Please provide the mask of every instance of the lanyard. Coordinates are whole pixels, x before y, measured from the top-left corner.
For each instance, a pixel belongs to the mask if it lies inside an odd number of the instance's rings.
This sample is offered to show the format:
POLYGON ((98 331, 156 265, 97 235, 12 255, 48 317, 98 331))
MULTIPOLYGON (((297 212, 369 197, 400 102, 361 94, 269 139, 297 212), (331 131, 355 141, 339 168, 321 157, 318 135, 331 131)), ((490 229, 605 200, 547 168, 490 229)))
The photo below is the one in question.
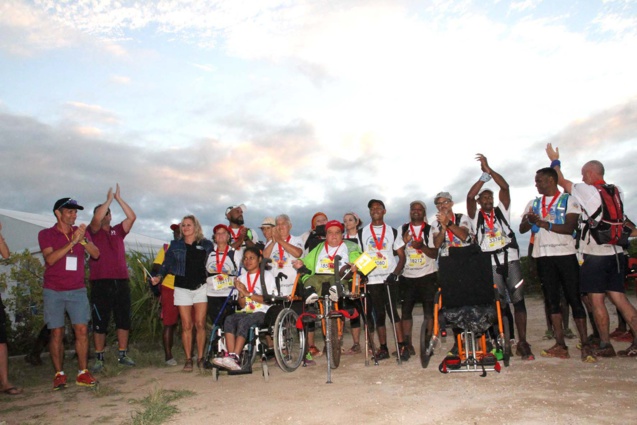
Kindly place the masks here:
POLYGON ((221 262, 219 260, 219 253, 220 252, 216 251, 216 261, 217 273, 221 274, 222 272, 223 265, 225 262, 227 255, 229 251, 229 246, 226 246, 221 262))
POLYGON ((423 236, 424 230, 426 224, 424 221, 418 235, 416 235, 416 233, 412 224, 410 222, 410 230, 414 241, 421 241, 423 236))
MULTIPOLYGON (((284 253, 285 251, 282 245, 279 242, 278 246, 279 256, 279 261, 280 263, 284 263, 284 253)), ((289 243, 290 239, 291 239, 291 235, 289 235, 286 240, 286 241, 284 242, 289 243)), ((281 265, 280 267, 282 267, 281 265)))
MULTIPOLYGON (((72 241, 70 237, 64 232, 62 232, 69 243, 73 242, 72 241)), ((73 253, 73 247, 72 245, 70 252, 72 255, 73 253)), ((71 236, 73 233, 73 229, 71 226, 71 236)))
POLYGON ((260 276, 260 270, 258 270, 254 275, 255 277, 253 282, 252 283, 250 278, 251 274, 249 272, 246 276, 247 284, 247 288, 249 293, 253 293, 257 282, 260 276))
POLYGON ((495 230, 494 226, 494 222, 495 218, 494 210, 492 209, 489 215, 485 214, 481 209, 481 214, 482 214, 486 225, 491 231, 495 230))
POLYGON ((559 190, 558 190, 549 204, 547 208, 546 203, 546 197, 547 196, 543 195, 542 200, 542 216, 543 218, 547 216, 551 209, 551 208, 560 195, 561 194, 559 190))
POLYGON ((386 226, 384 223, 380 239, 378 239, 375 232, 372 224, 370 224, 370 229, 377 251, 382 251, 384 237, 385 239, 386 226))
POLYGON ((333 255, 330 256, 329 253, 328 249, 328 245, 329 244, 325 243, 325 249, 327 257, 328 257, 332 264, 333 264, 334 259, 340 247, 343 243, 342 241, 336 248, 333 255))

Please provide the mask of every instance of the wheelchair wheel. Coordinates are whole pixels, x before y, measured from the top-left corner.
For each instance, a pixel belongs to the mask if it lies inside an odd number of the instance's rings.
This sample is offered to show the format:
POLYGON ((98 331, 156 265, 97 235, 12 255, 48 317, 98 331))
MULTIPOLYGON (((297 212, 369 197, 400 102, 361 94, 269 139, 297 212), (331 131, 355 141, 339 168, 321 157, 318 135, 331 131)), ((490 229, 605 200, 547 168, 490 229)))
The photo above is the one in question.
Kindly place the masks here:
POLYGON ((329 320, 330 332, 331 367, 332 369, 336 369, 340 365, 341 347, 341 342, 339 338, 338 331, 338 327, 339 323, 337 318, 333 318, 329 320))
POLYGON ((305 331, 296 329, 296 322, 299 316, 292 309, 286 308, 280 312, 275 321, 273 332, 274 350, 276 359, 281 369, 286 372, 293 372, 299 367, 303 359, 305 348, 305 331))
POLYGON ((432 338, 432 332, 428 330, 428 320, 425 316, 421 329, 420 338, 420 359, 422 368, 427 368, 433 352, 429 352, 429 348, 432 338))
POLYGON ((504 318, 503 321, 504 341, 501 346, 503 351, 503 363, 505 367, 508 367, 510 363, 510 359, 512 354, 512 349, 510 339, 510 332, 508 319, 504 318))

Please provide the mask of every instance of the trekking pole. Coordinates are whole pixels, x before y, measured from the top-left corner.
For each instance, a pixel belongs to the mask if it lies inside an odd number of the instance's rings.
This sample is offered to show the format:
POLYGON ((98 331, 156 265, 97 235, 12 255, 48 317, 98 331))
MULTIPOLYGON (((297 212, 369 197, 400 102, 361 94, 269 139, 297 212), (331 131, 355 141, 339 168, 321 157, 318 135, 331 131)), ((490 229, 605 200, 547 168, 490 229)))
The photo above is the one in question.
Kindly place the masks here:
MULTIPOLYGON (((367 298, 368 294, 367 289, 367 285, 365 285, 365 290, 364 294, 365 296, 363 304, 364 316, 365 338, 366 362, 366 366, 370 365, 368 358, 370 349, 371 351, 375 366, 379 365, 374 348, 373 339, 373 335, 370 335, 369 325, 367 320, 368 318, 368 302, 367 298)), ((372 320, 375 320, 373 316, 372 315, 372 320)))
POLYGON ((330 320, 332 320, 330 316, 333 308, 331 300, 329 299, 329 295, 324 296, 324 303, 325 307, 324 316, 326 324, 325 340, 327 355, 327 382, 325 383, 331 384, 331 372, 332 350, 332 339, 331 331, 330 320))
POLYGON ((390 316, 392 324, 392 327, 396 348, 398 366, 402 364, 400 353, 400 349, 397 337, 396 327, 394 314, 393 309, 394 311, 392 300, 390 288, 389 284, 386 280, 385 283, 387 290, 388 300, 390 312, 390 316))

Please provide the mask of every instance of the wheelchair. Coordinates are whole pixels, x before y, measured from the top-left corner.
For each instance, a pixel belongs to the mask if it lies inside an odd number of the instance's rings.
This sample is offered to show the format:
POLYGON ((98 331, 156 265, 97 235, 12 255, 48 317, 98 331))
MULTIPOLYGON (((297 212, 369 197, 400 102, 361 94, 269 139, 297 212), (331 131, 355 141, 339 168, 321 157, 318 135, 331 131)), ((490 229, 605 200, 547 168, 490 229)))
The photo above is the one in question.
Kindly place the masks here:
MULTIPOLYGON (((262 375, 265 381, 269 382, 269 371, 267 361, 267 352, 264 344, 261 340, 262 335, 269 333, 269 329, 258 326, 251 326, 245 346, 239 356, 241 369, 239 370, 228 370, 213 363, 211 363, 213 381, 217 381, 221 370, 226 371, 229 376, 235 375, 252 374, 253 370, 252 367, 257 357, 261 358, 261 363, 262 375)), ((222 329, 217 326, 211 345, 217 347, 216 356, 221 357, 226 355, 228 351, 226 347, 222 329)))
MULTIPOLYGON (((305 325, 312 322, 320 322, 325 340, 327 356, 327 383, 331 383, 331 370, 340 367, 341 346, 343 331, 343 319, 357 317, 357 311, 351 316, 347 311, 339 310, 338 303, 331 300, 328 294, 317 300, 318 311, 306 311, 299 315, 290 307, 284 308, 277 317, 273 330, 275 356, 281 369, 287 372, 294 372, 301 364, 306 365, 306 332, 305 325)), ((350 296, 350 292, 345 292, 342 285, 341 279, 338 274, 340 257, 336 255, 335 264, 334 285, 338 288, 339 296, 350 296)), ((298 281, 302 273, 299 272, 294 285, 293 294, 297 294, 298 281)))
POLYGON ((468 372, 481 372, 484 377, 487 371, 501 372, 500 360, 496 356, 501 355, 503 366, 508 367, 511 355, 510 335, 508 321, 502 320, 500 295, 493 282, 491 260, 489 255, 481 252, 478 246, 473 245, 466 247, 449 247, 449 257, 440 257, 439 277, 440 287, 436 294, 432 325, 426 317, 421 328, 420 343, 420 358, 422 367, 427 368, 434 351, 440 347, 439 314, 444 315, 445 320, 461 330, 456 336, 457 355, 448 355, 440 364, 439 371, 443 373, 468 372), (496 337, 492 340, 487 339, 489 331, 495 325, 496 337))

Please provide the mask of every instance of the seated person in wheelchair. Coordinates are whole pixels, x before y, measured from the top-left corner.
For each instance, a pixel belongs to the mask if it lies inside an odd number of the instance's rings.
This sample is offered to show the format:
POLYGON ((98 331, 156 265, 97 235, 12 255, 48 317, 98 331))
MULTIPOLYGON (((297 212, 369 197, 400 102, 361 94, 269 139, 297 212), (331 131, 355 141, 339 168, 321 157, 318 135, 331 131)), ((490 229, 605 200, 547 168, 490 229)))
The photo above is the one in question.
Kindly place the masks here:
MULTIPOLYGON (((240 309, 234 314, 226 317, 223 328, 228 352, 227 357, 220 357, 213 360, 214 364, 230 370, 241 370, 239 355, 243 349, 249 334, 249 329, 253 326, 262 326, 264 322, 266 313, 270 306, 264 303, 264 299, 262 291, 260 271, 260 263, 264 258, 257 247, 249 247, 244 250, 243 261, 245 272, 235 279, 235 286, 239 294, 238 301, 240 309)), ((264 276, 266 290, 271 295, 276 295, 276 286, 275 279, 271 272, 266 270, 264 276)))
MULTIPOLYGON (((340 255, 341 261, 340 272, 342 276, 351 266, 351 272, 356 274, 356 266, 352 264, 361 254, 360 249, 357 244, 343 240, 344 227, 338 220, 332 220, 325 224, 326 240, 320 243, 304 257, 293 262, 293 266, 301 273, 305 271, 304 275, 300 278, 305 288, 304 294, 305 304, 314 304, 319 298, 319 294, 323 295, 323 285, 333 283, 335 257, 340 255)), ((331 301, 337 302, 343 288, 337 288, 334 284, 328 289, 331 301)))

